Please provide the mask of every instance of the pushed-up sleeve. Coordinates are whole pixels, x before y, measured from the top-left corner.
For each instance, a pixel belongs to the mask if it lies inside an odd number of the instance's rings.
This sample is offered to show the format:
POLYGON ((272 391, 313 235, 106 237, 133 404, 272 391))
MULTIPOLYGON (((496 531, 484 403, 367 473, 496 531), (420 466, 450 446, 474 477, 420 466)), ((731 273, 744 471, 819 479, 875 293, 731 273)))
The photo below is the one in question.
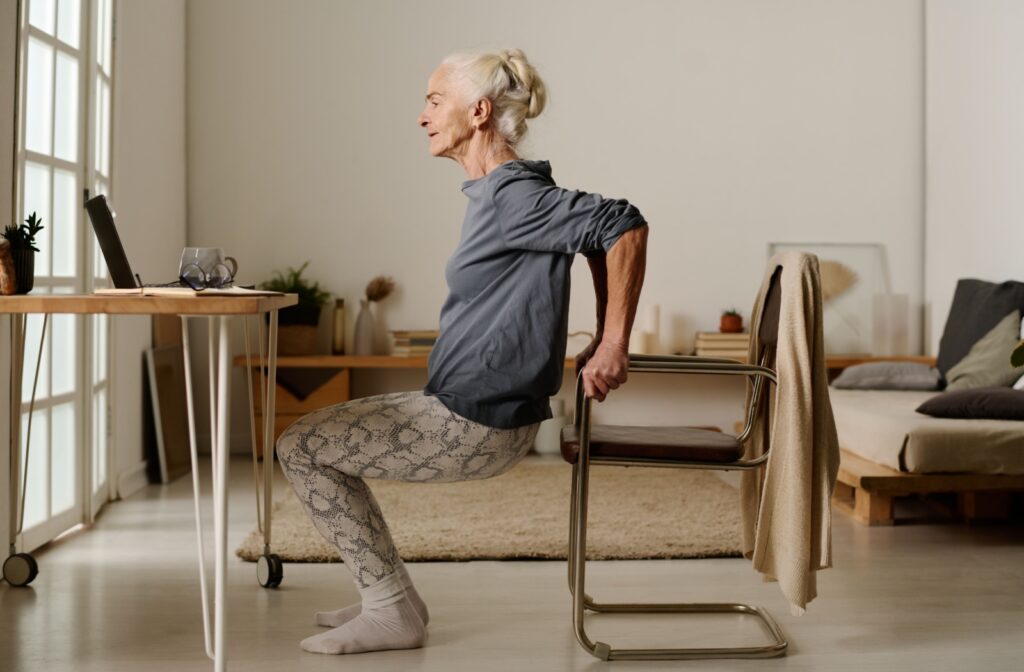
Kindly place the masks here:
POLYGON ((565 189, 527 175, 513 173, 497 184, 493 195, 497 218, 507 245, 512 248, 572 254, 581 253, 590 256, 607 252, 625 231, 647 224, 639 210, 624 199, 607 199, 598 194, 565 189))

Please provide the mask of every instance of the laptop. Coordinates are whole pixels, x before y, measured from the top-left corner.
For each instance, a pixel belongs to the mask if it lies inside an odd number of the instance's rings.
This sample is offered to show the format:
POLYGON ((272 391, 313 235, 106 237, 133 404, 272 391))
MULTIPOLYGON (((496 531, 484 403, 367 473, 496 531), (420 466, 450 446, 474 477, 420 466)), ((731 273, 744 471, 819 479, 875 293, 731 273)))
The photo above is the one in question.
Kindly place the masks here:
POLYGON ((142 283, 138 275, 132 272, 128 259, 116 230, 113 213, 108 204, 105 196, 101 194, 88 200, 85 205, 115 288, 124 289, 144 287, 186 287, 187 285, 180 280, 164 283, 142 283))

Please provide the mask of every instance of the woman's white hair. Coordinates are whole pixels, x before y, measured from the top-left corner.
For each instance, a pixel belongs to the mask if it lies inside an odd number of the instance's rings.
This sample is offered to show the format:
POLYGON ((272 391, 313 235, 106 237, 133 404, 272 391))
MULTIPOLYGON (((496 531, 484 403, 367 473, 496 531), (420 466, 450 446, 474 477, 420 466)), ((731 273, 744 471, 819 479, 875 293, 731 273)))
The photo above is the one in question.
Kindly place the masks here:
POLYGON ((494 122, 496 130, 509 146, 514 148, 527 132, 526 119, 532 119, 543 111, 547 96, 544 83, 523 52, 518 49, 509 49, 496 53, 462 52, 449 55, 442 62, 467 102, 473 102, 486 97, 491 103, 494 122))

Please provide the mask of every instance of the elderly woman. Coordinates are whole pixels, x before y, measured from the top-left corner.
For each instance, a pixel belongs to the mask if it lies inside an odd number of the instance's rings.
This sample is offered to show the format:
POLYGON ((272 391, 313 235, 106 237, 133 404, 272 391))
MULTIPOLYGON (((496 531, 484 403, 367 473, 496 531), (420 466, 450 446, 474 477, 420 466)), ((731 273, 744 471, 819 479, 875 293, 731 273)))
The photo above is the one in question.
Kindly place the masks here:
POLYGON ((469 176, 461 187, 469 202, 458 246, 445 269, 450 293, 440 312, 440 334, 429 360, 427 387, 421 391, 386 394, 349 401, 305 415, 286 430, 276 445, 282 468, 318 530, 337 547, 360 591, 361 603, 315 615, 319 625, 333 628, 300 642, 307 651, 338 654, 423 646, 429 614, 400 558, 378 505, 363 478, 440 482, 490 478, 512 468, 531 448, 540 422, 552 416, 548 400, 561 386, 566 346, 571 262, 577 252, 587 256, 597 295, 597 336, 577 358, 587 395, 600 401, 626 380, 628 339, 644 275, 647 226, 639 211, 627 202, 556 187, 548 162, 520 159, 515 148, 527 130, 525 120, 537 116, 545 106, 544 84, 521 50, 453 55, 444 60, 429 79, 425 106, 417 121, 427 133, 431 155, 456 160, 469 176))

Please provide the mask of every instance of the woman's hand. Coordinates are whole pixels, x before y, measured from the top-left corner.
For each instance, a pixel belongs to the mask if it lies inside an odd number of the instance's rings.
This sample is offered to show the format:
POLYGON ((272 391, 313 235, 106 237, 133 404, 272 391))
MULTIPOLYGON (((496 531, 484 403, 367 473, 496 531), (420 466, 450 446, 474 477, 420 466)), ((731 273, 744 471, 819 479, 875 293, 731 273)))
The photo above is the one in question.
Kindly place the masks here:
MULTIPOLYGON (((627 380, 628 362, 628 344, 603 339, 598 345, 583 370, 583 384, 585 396, 602 402, 610 391, 617 388, 627 380)), ((589 345, 580 356, 586 353, 590 349, 589 345)))
POLYGON ((593 356, 597 349, 601 341, 601 336, 598 335, 593 337, 591 341, 580 353, 576 355, 575 360, 574 376, 578 377, 581 370, 583 369, 593 356))

